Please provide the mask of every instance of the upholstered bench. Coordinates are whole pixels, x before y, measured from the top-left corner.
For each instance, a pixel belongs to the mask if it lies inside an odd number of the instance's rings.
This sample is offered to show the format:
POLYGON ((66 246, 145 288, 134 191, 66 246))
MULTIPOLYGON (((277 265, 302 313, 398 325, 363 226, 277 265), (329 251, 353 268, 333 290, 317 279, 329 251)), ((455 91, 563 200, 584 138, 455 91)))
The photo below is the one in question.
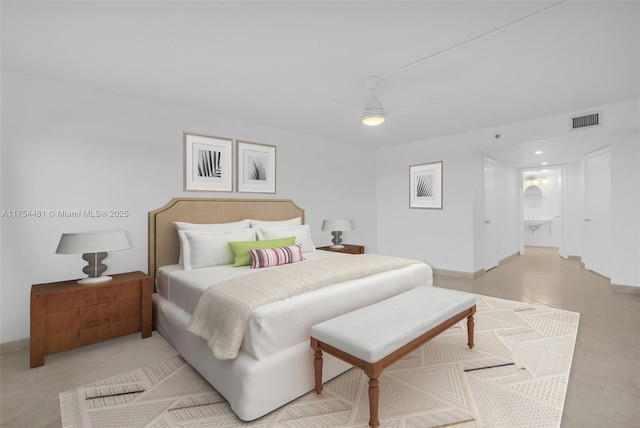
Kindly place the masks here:
POLYGON ((370 378, 369 382, 370 428, 379 427, 378 412, 379 389, 378 379, 384 369, 465 318, 467 318, 468 342, 469 348, 473 348, 474 328, 473 316, 476 310, 476 296, 445 289, 425 286, 416 288, 380 302, 337 317, 313 326, 311 330, 311 346, 314 350, 315 388, 316 393, 320 394, 322 390, 322 352, 328 353, 363 370, 370 378))

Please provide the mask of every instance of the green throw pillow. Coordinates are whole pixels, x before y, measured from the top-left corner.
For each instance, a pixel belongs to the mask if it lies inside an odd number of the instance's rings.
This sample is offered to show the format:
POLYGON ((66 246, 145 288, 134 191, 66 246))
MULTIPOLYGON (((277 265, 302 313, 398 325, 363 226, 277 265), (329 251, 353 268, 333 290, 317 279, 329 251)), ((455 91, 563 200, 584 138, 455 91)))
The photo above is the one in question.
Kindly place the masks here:
POLYGON ((243 266, 251 264, 251 257, 248 250, 255 249, 265 249, 283 247, 295 245, 295 237, 286 237, 277 239, 258 241, 233 241, 227 242, 235 256, 235 261, 233 266, 243 266))

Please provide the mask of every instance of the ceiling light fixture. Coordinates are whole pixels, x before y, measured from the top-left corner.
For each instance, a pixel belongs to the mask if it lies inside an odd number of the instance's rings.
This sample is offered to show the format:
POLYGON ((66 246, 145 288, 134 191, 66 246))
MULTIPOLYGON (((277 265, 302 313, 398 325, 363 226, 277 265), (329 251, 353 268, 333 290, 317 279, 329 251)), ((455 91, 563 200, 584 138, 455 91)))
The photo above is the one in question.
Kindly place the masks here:
POLYGON ((382 124, 386 119, 385 113, 380 102, 376 97, 374 91, 378 81, 413 67, 426 61, 434 57, 472 42, 526 20, 550 10, 568 1, 569 0, 559 0, 559 1, 515 20, 463 41, 430 54, 427 56, 375 77, 370 77, 365 80, 365 84, 370 91, 370 96, 365 106, 361 119, 362 123, 369 126, 376 126, 382 124))
POLYGON ((371 126, 376 126, 382 124, 386 119, 385 113, 381 103, 377 98, 375 94, 375 89, 378 79, 377 77, 370 77, 365 80, 365 86, 370 90, 370 97, 366 103, 361 117, 361 121, 364 125, 371 126))

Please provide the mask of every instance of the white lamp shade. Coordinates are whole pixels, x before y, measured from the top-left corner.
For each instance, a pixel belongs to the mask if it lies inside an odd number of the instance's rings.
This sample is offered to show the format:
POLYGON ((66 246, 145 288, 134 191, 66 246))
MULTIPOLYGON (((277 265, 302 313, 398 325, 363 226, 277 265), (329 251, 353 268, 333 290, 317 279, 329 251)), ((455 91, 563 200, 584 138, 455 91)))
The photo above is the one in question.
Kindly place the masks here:
POLYGON ((322 226, 321 231, 348 231, 352 230, 352 228, 350 220, 324 220, 322 226))
POLYGON ((94 232, 63 233, 56 251, 57 254, 81 254, 90 253, 107 252, 128 249, 130 247, 125 231, 96 231, 94 232))

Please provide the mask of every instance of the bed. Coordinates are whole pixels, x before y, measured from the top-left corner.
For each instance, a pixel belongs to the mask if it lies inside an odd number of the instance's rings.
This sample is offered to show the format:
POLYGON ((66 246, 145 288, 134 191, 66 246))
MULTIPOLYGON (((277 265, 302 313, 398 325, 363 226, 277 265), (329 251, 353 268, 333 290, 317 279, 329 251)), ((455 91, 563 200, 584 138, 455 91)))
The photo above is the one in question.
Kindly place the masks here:
MULTIPOLYGON (((303 262, 255 270, 248 266, 235 267, 226 263, 188 269, 181 246, 185 244, 183 231, 179 237, 175 222, 183 222, 200 225, 215 225, 240 224, 248 219, 264 233, 278 229, 287 230, 290 221, 297 222, 290 229, 305 229, 305 211, 290 200, 272 199, 227 199, 177 198, 149 213, 149 272, 155 284, 153 299, 154 327, 180 354, 196 370, 227 400, 231 408, 240 419, 247 421, 256 419, 314 389, 313 352, 309 344, 309 332, 311 325, 377 302, 419 286, 432 285, 432 270, 426 263, 414 261, 409 264, 315 289, 255 307, 244 325, 244 334, 236 355, 217 358, 207 340, 187 330, 210 286, 219 281, 216 285, 253 278, 254 283, 268 276, 272 279, 294 266, 307 268, 313 265, 348 264, 364 256, 322 251, 310 247, 310 242, 295 247, 305 249, 303 262)), ((327 381, 352 367, 328 355, 324 365, 323 380, 327 381)), ((240 234, 246 232, 243 227, 232 232, 240 234)), ((196 260, 192 254, 186 256, 190 262, 196 260)), ((296 235, 297 245, 303 235, 296 235)), ((364 255, 371 258, 384 256, 364 255)))

